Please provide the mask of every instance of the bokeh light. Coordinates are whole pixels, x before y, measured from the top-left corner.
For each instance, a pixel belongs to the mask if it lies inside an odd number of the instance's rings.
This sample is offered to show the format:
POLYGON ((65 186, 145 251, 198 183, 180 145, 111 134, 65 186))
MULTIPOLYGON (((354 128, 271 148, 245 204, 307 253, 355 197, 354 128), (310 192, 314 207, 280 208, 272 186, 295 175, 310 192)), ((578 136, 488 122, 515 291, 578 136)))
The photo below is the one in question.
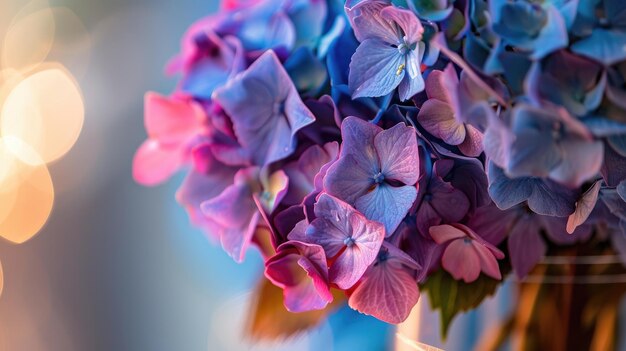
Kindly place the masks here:
POLYGON ((33 162, 38 154, 27 144, 17 138, 5 137, 0 140, 0 160, 3 170, 0 174, 0 236, 14 243, 23 243, 35 235, 45 224, 51 212, 54 199, 54 190, 50 174, 45 163, 41 162, 33 162))
POLYGON ((21 139, 33 148, 45 163, 53 161, 64 155, 75 143, 80 133, 84 119, 84 106, 82 96, 78 86, 69 72, 58 65, 37 72, 21 81, 7 96, 0 115, 0 132, 2 137, 12 136, 21 139))
POLYGON ((11 23, 5 35, 2 47, 1 62, 3 67, 10 67, 18 69, 24 69, 28 67, 33 67, 43 62, 47 57, 52 48, 55 34, 55 23, 53 11, 48 7, 44 7, 33 12, 32 8, 41 6, 41 1, 28 3, 15 17, 11 23))

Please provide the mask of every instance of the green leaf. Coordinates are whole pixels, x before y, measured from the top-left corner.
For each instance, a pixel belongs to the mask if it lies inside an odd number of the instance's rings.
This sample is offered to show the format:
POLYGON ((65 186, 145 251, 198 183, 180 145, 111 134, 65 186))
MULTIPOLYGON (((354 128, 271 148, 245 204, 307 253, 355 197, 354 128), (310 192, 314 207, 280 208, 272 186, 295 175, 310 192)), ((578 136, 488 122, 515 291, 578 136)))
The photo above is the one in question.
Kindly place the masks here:
POLYGON ((452 321, 457 314, 478 307, 485 298, 494 294, 501 281, 496 280, 481 274, 477 280, 471 283, 467 283, 455 280, 450 274, 441 269, 428 277, 428 278, 420 287, 422 291, 427 293, 430 301, 431 308, 440 310, 441 320, 441 328, 442 338, 445 339, 452 321))

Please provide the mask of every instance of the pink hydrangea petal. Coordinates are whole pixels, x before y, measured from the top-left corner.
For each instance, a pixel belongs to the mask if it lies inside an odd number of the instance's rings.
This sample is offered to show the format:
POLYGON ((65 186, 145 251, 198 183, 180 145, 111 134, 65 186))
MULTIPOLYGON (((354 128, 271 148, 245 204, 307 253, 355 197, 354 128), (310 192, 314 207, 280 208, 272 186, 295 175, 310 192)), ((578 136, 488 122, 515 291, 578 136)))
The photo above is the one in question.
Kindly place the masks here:
POLYGON ((294 241, 290 241, 281 245, 277 250, 277 254, 266 261, 265 275, 276 285, 283 289, 285 307, 292 312, 301 312, 322 309, 333 300, 328 283, 328 277, 325 254, 321 246, 294 241))
POLYGON ((356 246, 350 248, 346 248, 344 252, 340 254, 330 267, 329 272, 330 281, 335 284, 341 289, 345 290, 351 288, 362 276, 371 262, 376 258, 376 252, 372 255, 363 255, 356 246))
POLYGON ((451 225, 445 224, 443 225, 433 226, 429 228, 429 232, 434 241, 439 244, 443 244, 449 241, 466 237, 467 236, 465 232, 451 225))
POLYGON ((330 259, 335 259, 329 270, 330 280, 344 290, 349 288, 357 282, 370 264, 376 257, 385 235, 384 228, 380 223, 369 220, 346 203, 323 192, 315 205, 315 213, 317 217, 306 230, 307 241, 321 245, 330 259))
POLYGON ((442 257, 442 266, 447 271, 457 280, 463 279, 467 283, 473 282, 479 277, 481 270, 481 263, 478 255, 471 242, 466 242, 462 239, 455 239, 446 248, 442 257))
POLYGON ((567 223, 566 229, 567 233, 572 234, 576 228, 585 222, 595 207, 598 197, 601 186, 601 181, 596 181, 591 188, 586 191, 576 203, 576 209, 574 213, 569 216, 567 223))
POLYGON ((478 157, 483 151, 483 134, 474 127, 468 124, 465 124, 466 131, 466 135, 464 141, 458 145, 460 151, 465 155, 471 157, 478 157))
POLYGON ((417 120, 428 132, 436 137, 441 139, 449 145, 458 145, 462 143, 466 136, 466 129, 464 125, 456 120, 452 109, 449 104, 437 99, 428 99, 422 106, 418 114, 417 120))
POLYGON ((503 253, 497 248, 491 244, 486 241, 470 228, 463 224, 455 223, 451 225, 455 227, 462 231, 470 238, 474 241, 487 248, 497 259, 501 259, 505 257, 503 253))
POLYGON ((498 280, 502 279, 501 273, 496 259, 492 251, 485 246, 479 243, 474 240, 472 244, 478 256, 480 263, 481 270, 487 275, 493 278, 498 280))
POLYGON ((346 13, 353 29, 357 39, 361 42, 369 38, 379 38, 384 40, 389 43, 393 43, 397 40, 396 35, 396 30, 391 23, 381 16, 381 11, 390 5, 387 1, 361 1, 352 6, 355 0, 350 0, 346 2, 346 13))
POLYGON ((149 138, 157 140, 162 143, 168 144, 173 143, 181 143, 197 134, 202 134, 202 123, 205 118, 205 114, 201 106, 192 100, 179 99, 162 96, 156 93, 147 93, 145 96, 145 118, 144 116, 145 126, 149 138))
POLYGON ((456 72, 452 64, 448 64, 444 70, 445 71, 434 70, 429 74, 426 80, 426 92, 429 99, 436 99, 451 105, 455 104, 455 97, 451 96, 456 94, 456 92, 459 82, 456 72))
POLYGON ((389 260, 371 266, 365 274, 362 280, 351 295, 348 302, 350 307, 362 313, 373 316, 386 322, 395 324, 403 322, 408 316, 419 298, 419 291, 413 270, 408 268, 392 258, 387 259, 389 260))
POLYGON ((409 42, 414 43, 419 42, 422 38, 424 30, 418 18, 412 11, 398 8, 394 6, 389 6, 381 9, 380 16, 389 22, 393 22, 402 29, 409 42))
POLYGON ((135 181, 143 185, 150 186, 157 185, 169 179, 184 163, 184 158, 182 150, 178 147, 174 147, 164 146, 155 140, 147 139, 140 147, 136 153, 133 160, 133 177, 135 181))

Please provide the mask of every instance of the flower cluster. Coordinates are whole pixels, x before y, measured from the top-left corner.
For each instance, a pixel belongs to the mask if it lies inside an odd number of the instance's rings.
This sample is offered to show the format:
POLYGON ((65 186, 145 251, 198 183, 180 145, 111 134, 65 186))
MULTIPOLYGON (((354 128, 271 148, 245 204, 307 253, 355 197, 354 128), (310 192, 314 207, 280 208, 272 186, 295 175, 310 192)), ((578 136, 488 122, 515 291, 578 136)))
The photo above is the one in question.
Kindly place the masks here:
POLYGON ((284 307, 294 312, 325 308, 336 296, 330 290, 343 290, 352 308, 391 323, 403 322, 419 298, 419 284, 440 268, 468 284, 482 275, 500 280, 504 254, 516 275, 523 278, 545 256, 550 245, 566 245, 596 239, 609 242, 626 260, 626 2, 619 0, 397 0, 245 0, 224 0, 220 12, 193 25, 183 39, 182 50, 168 69, 183 76, 171 96, 146 95, 145 122, 149 138, 138 150, 134 163, 134 179, 147 186, 160 183, 182 168, 189 172, 176 197, 196 224, 217 240, 236 261, 241 261, 251 243, 259 247, 266 258, 265 276, 284 291, 284 307))

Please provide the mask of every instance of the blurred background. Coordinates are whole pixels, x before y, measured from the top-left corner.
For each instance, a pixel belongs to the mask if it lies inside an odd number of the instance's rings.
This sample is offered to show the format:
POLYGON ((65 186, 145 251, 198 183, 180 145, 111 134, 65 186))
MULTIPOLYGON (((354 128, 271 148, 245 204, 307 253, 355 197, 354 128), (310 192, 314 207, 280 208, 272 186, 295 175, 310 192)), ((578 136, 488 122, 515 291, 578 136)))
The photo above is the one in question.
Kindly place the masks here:
MULTIPOLYGON (((3 270, 4 287, 0 299, 0 350, 372 350, 388 349, 394 343, 396 329, 343 307, 315 330, 278 344, 253 344, 241 337, 251 293, 262 273, 262 261, 257 252, 250 252, 242 266, 237 264, 190 225, 184 210, 175 203, 174 194, 181 180, 180 176, 157 188, 145 188, 135 184, 131 177, 132 155, 145 137, 143 122, 143 94, 149 90, 167 94, 174 88, 175 79, 164 76, 163 67, 178 50, 180 37, 192 22, 216 10, 218 0, 34 0, 0 0, 1 80, 8 86, 23 79, 19 72, 38 72, 46 68, 59 74, 48 83, 53 90, 63 83, 70 92, 78 88, 75 104, 56 108, 77 112, 62 115, 46 130, 57 130, 64 139, 64 157, 57 153, 44 160, 55 190, 28 199, 27 207, 43 207, 53 199, 54 205, 50 213, 44 209, 40 217, 22 214, 21 221, 35 227, 45 224, 35 237, 28 235, 0 242, 0 260, 3 270), (37 68, 22 66, 35 63, 37 68)), ((514 292, 510 284, 504 284, 496 298, 490 299, 477 311, 465 315, 453 325, 447 345, 439 340, 438 317, 422 303, 419 341, 452 350, 467 350, 475 343, 481 331, 500 320, 509 310, 508 305, 514 292)), ((34 122, 26 119, 24 129, 31 130, 34 122)), ((0 89, 0 104, 9 93, 0 89)), ((49 145, 40 146, 45 153, 49 145)))

